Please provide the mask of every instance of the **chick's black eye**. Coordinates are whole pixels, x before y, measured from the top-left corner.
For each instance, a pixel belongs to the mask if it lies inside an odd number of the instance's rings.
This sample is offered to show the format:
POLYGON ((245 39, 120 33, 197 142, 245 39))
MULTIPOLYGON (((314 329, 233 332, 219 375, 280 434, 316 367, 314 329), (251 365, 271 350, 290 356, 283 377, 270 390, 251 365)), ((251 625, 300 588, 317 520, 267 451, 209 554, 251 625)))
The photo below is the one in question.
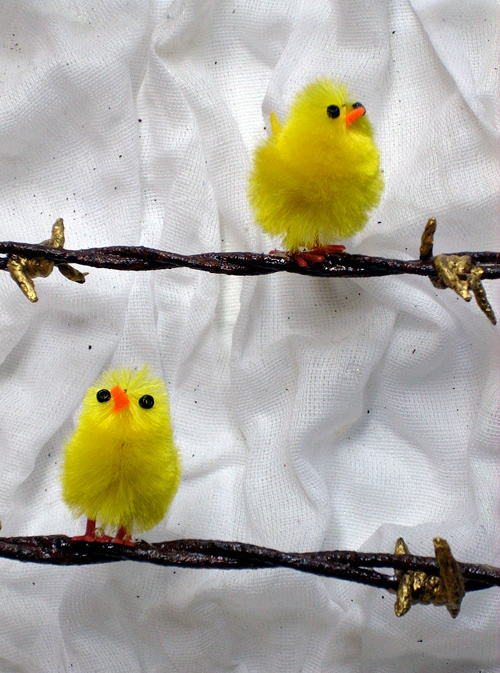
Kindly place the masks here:
POLYGON ((334 118, 338 118, 340 114, 340 109, 338 106, 334 105, 329 105, 327 108, 327 113, 329 117, 334 118))
POLYGON ((354 104, 353 102, 352 108, 355 109, 361 107, 365 108, 361 102, 355 102, 354 104))
POLYGON ((98 402, 103 403, 109 401, 111 398, 111 394, 109 390, 105 389, 102 389, 97 392, 96 397, 98 402))
POLYGON ((150 395, 143 395, 139 400, 139 404, 142 408, 147 409, 151 409, 154 405, 154 398, 150 395))

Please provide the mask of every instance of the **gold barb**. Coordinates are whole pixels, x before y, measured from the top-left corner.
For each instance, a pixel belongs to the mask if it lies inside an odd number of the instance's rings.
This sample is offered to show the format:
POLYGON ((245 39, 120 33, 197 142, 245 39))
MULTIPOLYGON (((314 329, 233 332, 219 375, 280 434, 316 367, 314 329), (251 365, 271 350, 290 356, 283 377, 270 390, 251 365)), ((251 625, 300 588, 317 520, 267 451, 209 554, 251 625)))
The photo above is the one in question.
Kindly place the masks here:
POLYGON ((437 273, 437 277, 430 279, 434 286, 439 289, 451 288, 466 301, 470 301, 471 297, 470 290, 472 292, 480 309, 488 318, 494 326, 497 322, 494 312, 488 300, 483 286, 480 279, 485 271, 473 264, 471 257, 466 255, 461 256, 453 255, 440 255, 433 258, 433 263, 437 273))
POLYGON ((484 288, 481 282, 481 278, 484 272, 483 269, 473 266, 470 272, 470 288, 472 291, 479 307, 486 315, 492 324, 496 325, 497 322, 496 317, 492 308, 488 301, 484 288))
POLYGON ((470 301, 471 297, 469 290, 469 276, 472 266, 472 261, 470 256, 447 255, 443 254, 436 256, 432 261, 437 273, 436 279, 431 277, 431 281, 436 288, 441 289, 448 287, 452 289, 466 301, 470 301))
POLYGON ((431 258, 433 253, 433 249, 434 235, 436 228, 436 219, 433 217, 429 218, 422 234, 421 240, 420 253, 420 259, 423 261, 431 258))
POLYGON ((437 275, 430 278, 433 285, 439 289, 451 288, 466 301, 471 301, 470 290, 474 294, 477 304, 493 325, 497 323, 495 315, 486 295, 481 279, 484 270, 473 264, 471 256, 465 255, 448 255, 444 254, 433 257, 433 245, 436 228, 436 218, 429 218, 421 238, 420 257, 422 261, 431 259, 437 275))
MULTIPOLYGON (((49 260, 42 256, 27 258, 13 253, 9 258, 7 262, 7 267, 12 278, 18 285, 27 298, 32 302, 37 302, 38 298, 35 289, 33 279, 39 277, 48 277, 54 268, 54 262, 49 260)), ((40 245, 53 248, 63 248, 65 240, 63 219, 59 218, 53 225, 51 238, 42 242, 40 245)), ((83 273, 65 263, 56 265, 61 274, 65 276, 69 280, 80 283, 84 283, 87 273, 83 273)))
MULTIPOLYGON (((411 606, 417 603, 438 605, 446 605, 448 611, 454 619, 459 614, 461 602, 465 593, 465 587, 458 563, 454 558, 447 542, 441 538, 433 538, 436 557, 440 571, 440 576, 427 575, 424 571, 396 571, 396 576, 399 580, 399 585, 396 593, 395 614, 399 617, 408 612, 411 606)), ((410 553, 402 537, 396 541, 395 554, 400 555, 406 555, 410 553)))

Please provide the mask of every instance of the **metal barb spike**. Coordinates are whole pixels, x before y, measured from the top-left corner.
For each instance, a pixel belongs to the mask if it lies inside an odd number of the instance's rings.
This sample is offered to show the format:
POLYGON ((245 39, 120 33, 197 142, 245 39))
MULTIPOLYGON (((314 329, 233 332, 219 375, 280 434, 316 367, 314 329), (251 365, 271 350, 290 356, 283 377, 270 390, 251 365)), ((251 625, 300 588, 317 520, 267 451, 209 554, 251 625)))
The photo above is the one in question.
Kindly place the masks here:
MULTIPOLYGON (((411 606, 417 603, 438 605, 446 605, 448 611, 454 619, 459 613, 461 602, 465 593, 465 584, 458 563, 454 558, 447 542, 441 538, 434 538, 434 546, 437 560, 440 570, 440 577, 429 575, 422 571, 408 571, 404 573, 400 570, 395 573, 399 581, 394 609, 396 616, 400 617, 408 612, 411 606)), ((396 541, 395 554, 407 556, 410 552, 402 537, 396 541)))
MULTIPOLYGON (((54 269, 55 263, 42 256, 29 258, 14 254, 9 257, 7 263, 7 267, 13 280, 15 281, 27 298, 35 304, 38 300, 33 279, 39 277, 46 277, 50 275, 54 269)), ((53 225, 51 238, 42 242, 40 245, 53 248, 63 248, 65 240, 63 219, 59 218, 53 225)), ((83 273, 65 263, 60 263, 57 267, 62 275, 72 281, 84 284, 87 273, 83 273)))

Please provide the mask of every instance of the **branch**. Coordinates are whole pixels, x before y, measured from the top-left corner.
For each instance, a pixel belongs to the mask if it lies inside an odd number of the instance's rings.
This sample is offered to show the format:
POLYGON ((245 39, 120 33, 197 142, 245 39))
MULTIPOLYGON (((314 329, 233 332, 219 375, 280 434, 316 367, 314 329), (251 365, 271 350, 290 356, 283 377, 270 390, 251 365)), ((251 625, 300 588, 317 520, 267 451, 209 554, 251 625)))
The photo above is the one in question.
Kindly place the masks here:
POLYGON ((453 582, 463 587, 459 602, 465 593, 500 586, 500 569, 482 565, 455 562, 446 541, 435 538, 436 558, 410 555, 401 537, 396 546, 396 554, 347 551, 325 551, 301 553, 284 552, 239 542, 191 539, 150 543, 140 540, 133 547, 111 542, 95 542, 77 541, 63 535, 44 536, 0 538, 0 557, 35 563, 59 565, 87 565, 126 561, 189 568, 234 569, 255 569, 283 567, 317 575, 351 581, 396 592, 399 600, 404 581, 415 585, 415 576, 420 577, 420 585, 411 591, 406 610, 415 602, 433 603, 437 605, 449 604, 441 584, 446 580, 447 565, 455 564, 456 568, 447 573, 453 582), (424 600, 421 583, 428 585, 434 594, 424 600), (392 575, 379 572, 373 568, 391 568, 396 572, 392 575))

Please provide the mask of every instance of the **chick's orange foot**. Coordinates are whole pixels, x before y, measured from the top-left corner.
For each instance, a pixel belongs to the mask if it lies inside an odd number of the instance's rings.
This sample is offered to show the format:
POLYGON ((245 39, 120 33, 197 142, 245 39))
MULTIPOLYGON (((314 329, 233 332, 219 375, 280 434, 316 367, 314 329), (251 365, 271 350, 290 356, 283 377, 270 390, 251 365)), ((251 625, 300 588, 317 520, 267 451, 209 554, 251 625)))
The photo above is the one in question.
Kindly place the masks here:
POLYGON ((111 542, 114 543, 132 547, 135 547, 135 543, 132 541, 131 536, 127 536, 123 539, 119 538, 115 538, 111 539, 111 542))
POLYGON ((294 252, 275 250, 271 250, 269 254, 276 257, 283 257, 296 262, 299 267, 304 268, 308 267, 310 263, 320 263, 325 261, 325 255, 332 254, 338 254, 345 251, 345 246, 341 245, 329 245, 327 246, 316 246, 313 248, 298 252, 294 252))
POLYGON ((103 535, 98 536, 96 533, 96 520, 87 519, 86 530, 85 534, 80 536, 73 536, 71 539, 74 541, 99 542, 108 542, 112 540, 111 536, 103 535))
POLYGON ((135 545, 130 534, 127 534, 125 527, 120 527, 117 532, 116 537, 111 540, 114 543, 120 544, 128 546, 134 547, 135 545))

